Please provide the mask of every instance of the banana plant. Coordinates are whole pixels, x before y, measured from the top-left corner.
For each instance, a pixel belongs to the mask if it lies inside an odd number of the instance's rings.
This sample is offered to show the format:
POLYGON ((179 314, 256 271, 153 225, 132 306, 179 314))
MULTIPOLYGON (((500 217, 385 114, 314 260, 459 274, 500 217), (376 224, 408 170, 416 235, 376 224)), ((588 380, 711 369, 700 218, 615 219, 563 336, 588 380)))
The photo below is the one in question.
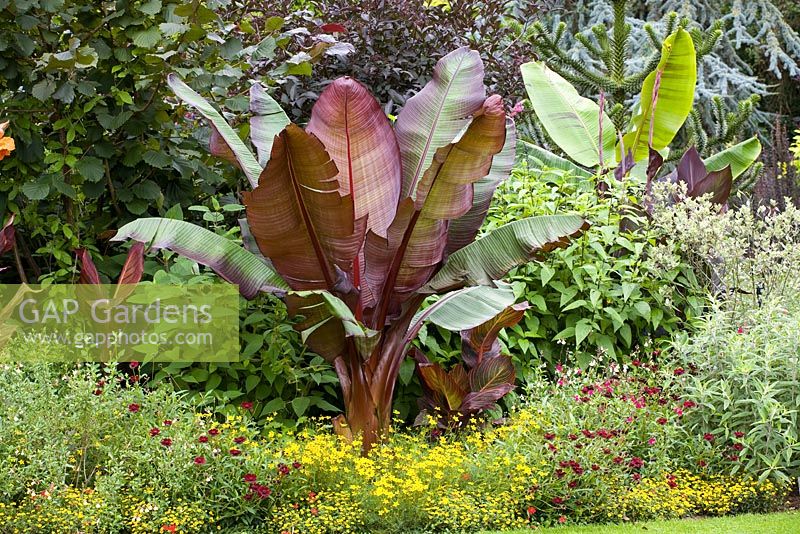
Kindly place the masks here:
MULTIPOLYGON (((603 173, 612 168, 620 178, 631 171, 644 180, 651 161, 651 150, 664 154, 691 112, 697 76, 696 54, 691 34, 680 28, 664 40, 659 63, 644 81, 639 98, 638 110, 625 131, 618 132, 601 104, 580 95, 568 81, 550 69, 542 62, 535 61, 522 65, 521 72, 534 112, 551 139, 570 159, 565 159, 524 141, 520 141, 521 153, 531 162, 539 166, 568 170, 580 178, 603 173)), ((720 171, 731 165, 731 180, 735 179, 751 166, 759 156, 761 148, 759 141, 754 137, 707 158, 704 163, 711 171, 720 171)))
POLYGON ((447 372, 439 363, 433 363, 416 347, 411 352, 416 362, 416 370, 421 380, 424 396, 418 401, 421 411, 414 424, 423 425, 432 417, 436 422, 436 426, 442 429, 462 427, 477 415, 496 406, 497 401, 515 388, 515 369, 510 357, 501 353, 498 335, 502 329, 516 325, 523 317, 528 305, 524 302, 509 306, 493 318, 475 328, 461 331, 462 349, 462 360, 447 372))
POLYGON ((578 215, 535 217, 515 221, 476 240, 496 186, 508 176, 514 161, 515 131, 498 95, 486 96, 479 53, 460 47, 437 62, 431 81, 405 104, 393 127, 376 100, 364 86, 347 76, 333 81, 319 97, 305 129, 289 122, 276 106, 263 104, 269 96, 260 88, 250 93, 262 102, 251 108, 272 110, 251 120, 251 135, 262 158, 257 158, 216 109, 173 75, 168 79, 177 96, 199 110, 212 125, 212 150, 240 167, 254 188, 242 194, 247 218, 241 221, 243 248, 230 239, 184 221, 155 218, 140 219, 122 227, 114 239, 138 239, 155 249, 167 248, 214 269, 224 279, 237 285, 243 297, 251 298, 263 291, 281 296, 292 314, 301 318, 296 326, 306 344, 333 365, 339 378, 346 413, 334 422, 338 431, 354 438, 361 436, 365 453, 384 435, 390 425, 393 390, 408 347, 426 320, 455 331, 477 327, 515 303, 514 291, 497 281, 510 269, 566 242, 588 226, 578 215), (418 314, 423 301, 435 295, 434 301, 418 314))

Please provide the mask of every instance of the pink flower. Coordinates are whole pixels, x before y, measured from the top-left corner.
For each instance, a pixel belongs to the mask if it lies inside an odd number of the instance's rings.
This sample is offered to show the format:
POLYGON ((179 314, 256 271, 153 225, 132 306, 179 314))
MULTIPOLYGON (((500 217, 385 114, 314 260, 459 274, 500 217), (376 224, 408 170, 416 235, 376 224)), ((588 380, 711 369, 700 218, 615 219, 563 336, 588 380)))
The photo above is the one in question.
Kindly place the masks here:
POLYGON ((130 363, 129 361, 129 366, 131 369, 135 369, 141 364, 137 361, 132 361, 130 363))
POLYGON ((567 522, 567 518, 563 515, 558 518, 558 522, 561 524, 563 524, 567 522))
POLYGON ((654 437, 650 437, 647 442, 648 444, 648 445, 652 446, 655 445, 656 441, 656 438, 654 437))
POLYGON ((253 408, 253 403, 249 401, 246 401, 241 403, 241 408, 245 410, 249 410, 253 408))
POLYGON ((737 328, 737 334, 743 334, 744 332, 743 326, 742 328, 741 326, 737 328))
POLYGON ((509 116, 513 118, 514 117, 524 111, 524 105, 523 101, 518 101, 511 109, 509 113, 509 116))

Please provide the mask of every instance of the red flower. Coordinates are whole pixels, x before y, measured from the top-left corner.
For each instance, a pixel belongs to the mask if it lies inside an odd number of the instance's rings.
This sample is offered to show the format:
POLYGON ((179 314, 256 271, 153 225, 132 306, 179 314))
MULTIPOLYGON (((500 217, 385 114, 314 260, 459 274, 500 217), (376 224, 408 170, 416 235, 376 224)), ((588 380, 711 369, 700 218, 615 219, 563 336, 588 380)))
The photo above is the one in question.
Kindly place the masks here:
POLYGON ((743 326, 742 328, 741 326, 737 328, 737 334, 743 334, 744 332, 743 326))
POLYGON ((734 434, 734 435, 736 438, 740 438, 744 437, 744 433, 740 431, 736 431, 734 434))
POLYGON ((698 466, 702 468, 706 467, 707 466, 707 462, 703 460, 698 460, 697 463, 698 466))
POLYGON ((140 409, 140 405, 136 403, 132 403, 128 405, 128 408, 129 412, 135 413, 139 411, 140 409))
POLYGON ((635 473, 632 475, 632 479, 637 482, 639 482, 640 481, 642 477, 640 473, 635 473))
POLYGON ((137 361, 132 361, 130 363, 129 361, 129 366, 131 369, 135 369, 141 364, 137 361))
POLYGON ((554 440, 555 438, 556 437, 554 433, 546 433, 545 432, 544 437, 546 440, 554 440))
POLYGON ((288 475, 290 471, 289 467, 285 464, 282 463, 278 464, 278 470, 281 475, 288 475))
POLYGON ((241 444, 245 442, 247 438, 240 436, 233 439, 234 443, 239 444, 241 444))
POLYGON ((592 470, 594 471, 598 471, 600 468, 600 466, 596 464, 592 464, 591 467, 592 470))
POLYGON ((209 440, 208 436, 202 435, 198 438, 198 442, 203 443, 207 443, 209 440))
POLYGON ((154 436, 156 436, 160 434, 160 429, 156 427, 152 427, 149 432, 151 437, 154 436))
POLYGON ((292 463, 292 467, 297 470, 302 468, 302 464, 296 461, 292 463))
POLYGON ((535 514, 537 510, 535 507, 531 506, 527 508, 527 512, 529 516, 531 516, 535 514))
POLYGON ((249 501, 253 499, 254 495, 252 492, 247 492, 243 497, 244 500, 249 501))
POLYGON ((644 466, 644 462, 641 458, 637 457, 633 457, 629 462, 629 466, 634 469, 639 469, 644 466))
POLYGON ((641 361, 639 359, 635 359, 631 362, 634 367, 638 367, 641 365, 641 361))
POLYGON ((316 507, 312 507, 310 510, 310 513, 315 516, 319 515, 317 514, 319 513, 317 508, 316 507))
POLYGON ((737 443, 733 445, 732 448, 737 451, 742 451, 744 447, 743 444, 739 443, 737 443))
POLYGON ((715 436, 713 434, 709 433, 705 433, 703 436, 703 439, 709 442, 713 442, 715 440, 715 436))
POLYGON ((253 403, 249 401, 246 401, 241 403, 241 408, 245 410, 249 410, 253 408, 253 403))
POLYGON ((257 476, 256 475, 251 473, 248 473, 243 476, 243 480, 248 483, 251 483, 256 481, 257 480, 257 476))
POLYGON ((650 437, 647 442, 648 444, 648 445, 652 446, 655 445, 656 441, 656 438, 654 437, 650 437))
POLYGON ((233 456, 237 456, 241 455, 242 452, 239 450, 235 448, 231 448, 229 451, 230 455, 233 456))
POLYGON ((103 391, 102 389, 97 389, 92 393, 96 396, 102 395, 103 391))
POLYGON ((164 525, 160 528, 162 532, 170 532, 175 533, 177 528, 176 524, 172 523, 174 524, 164 525))
POLYGON ((208 434, 212 436, 216 436, 219 435, 220 431, 220 430, 216 428, 213 428, 208 431, 208 434))
POLYGON ((623 462, 623 458, 619 456, 617 456, 613 458, 613 463, 618 465, 622 463, 623 462))
POLYGON ((559 517, 558 520, 559 523, 563 524, 567 522, 567 518, 563 515, 559 517))
POLYGON ((197 465, 202 465, 206 464, 206 461, 205 457, 201 456, 198 456, 194 458, 194 463, 197 465))
POLYGON ((676 368, 673 372, 674 376, 680 376, 684 374, 685 372, 685 370, 684 369, 679 367, 680 368, 676 368))
POLYGON ((687 409, 696 407, 697 406, 695 402, 690 400, 684 401, 683 406, 683 407, 687 409))
POLYGON ((135 382, 134 383, 139 381, 140 377, 139 375, 131 375, 129 379, 130 379, 131 382, 135 382))
POLYGON ((173 421, 168 419, 166 420, 164 420, 163 423, 166 426, 171 426, 173 423, 173 421))
POLYGON ((317 493, 312 491, 311 490, 308 494, 308 498, 309 502, 315 502, 315 501, 317 497, 317 493))
POLYGON ((552 499, 552 503, 555 505, 559 505, 563 504, 564 500, 563 498, 559 497, 555 497, 552 499))
POLYGON ((160 443, 165 447, 170 447, 172 444, 172 440, 169 438, 163 438, 160 443))
POLYGON ((578 439, 578 436, 575 434, 569 434, 568 437, 570 440, 574 441, 578 439))

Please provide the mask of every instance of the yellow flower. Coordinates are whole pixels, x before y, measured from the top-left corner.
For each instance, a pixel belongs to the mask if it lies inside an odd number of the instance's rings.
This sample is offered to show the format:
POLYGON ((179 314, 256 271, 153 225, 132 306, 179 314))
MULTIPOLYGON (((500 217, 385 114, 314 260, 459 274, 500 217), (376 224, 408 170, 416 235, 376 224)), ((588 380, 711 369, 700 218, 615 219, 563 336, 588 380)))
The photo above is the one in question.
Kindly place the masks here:
POLYGON ((15 143, 13 138, 7 137, 4 136, 6 128, 7 128, 9 123, 5 122, 6 123, 0 123, 0 160, 4 159, 7 156, 15 149, 15 143))

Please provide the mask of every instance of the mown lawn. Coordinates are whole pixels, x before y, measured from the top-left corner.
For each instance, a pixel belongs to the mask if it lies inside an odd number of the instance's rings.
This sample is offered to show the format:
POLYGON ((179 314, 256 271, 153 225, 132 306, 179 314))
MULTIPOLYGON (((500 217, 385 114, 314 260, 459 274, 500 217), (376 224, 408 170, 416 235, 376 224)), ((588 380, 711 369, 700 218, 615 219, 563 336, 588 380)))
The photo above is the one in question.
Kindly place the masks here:
MULTIPOLYGON (((778 514, 760 515, 752 514, 729 517, 701 519, 690 519, 667 521, 658 521, 619 525, 602 525, 571 527, 567 526, 563 527, 546 528, 538 531, 543 533, 574 534, 637 534, 641 533, 652 534, 800 534, 800 512, 791 512, 778 514)), ((530 530, 510 531, 516 534, 530 533, 530 530)))

